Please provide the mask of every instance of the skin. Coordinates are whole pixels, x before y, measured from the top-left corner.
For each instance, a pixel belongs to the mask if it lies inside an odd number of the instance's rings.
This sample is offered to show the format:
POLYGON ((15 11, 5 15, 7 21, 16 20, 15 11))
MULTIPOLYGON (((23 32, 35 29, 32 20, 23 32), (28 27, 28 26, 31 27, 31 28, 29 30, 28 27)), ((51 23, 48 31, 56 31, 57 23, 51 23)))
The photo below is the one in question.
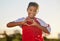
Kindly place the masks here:
POLYGON ((31 6, 27 9, 28 15, 28 16, 25 21, 19 22, 11 22, 7 24, 8 25, 6 26, 11 28, 12 27, 24 25, 32 26, 36 26, 41 29, 42 29, 42 31, 48 34, 50 34, 50 33, 47 29, 47 28, 40 25, 34 21, 34 17, 36 16, 38 8, 34 7, 36 6, 31 6), (29 25, 25 22, 27 21, 31 21, 32 23, 33 24, 29 25))
POLYGON ((39 9, 33 6, 31 6, 27 9, 29 19, 30 18, 34 18, 36 16, 37 12, 37 9, 39 9))

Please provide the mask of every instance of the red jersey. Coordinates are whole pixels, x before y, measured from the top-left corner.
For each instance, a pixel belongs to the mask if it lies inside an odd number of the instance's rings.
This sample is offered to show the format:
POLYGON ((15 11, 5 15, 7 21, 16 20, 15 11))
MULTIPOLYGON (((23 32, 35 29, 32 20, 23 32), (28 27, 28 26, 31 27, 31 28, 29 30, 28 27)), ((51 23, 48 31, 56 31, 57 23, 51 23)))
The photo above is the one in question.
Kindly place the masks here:
MULTIPOLYGON (((39 28, 34 26, 30 26, 24 25, 22 27, 22 41, 44 41, 42 34, 44 32, 39 28)), ((41 19, 35 18, 34 20, 40 25, 48 28, 46 29, 50 32, 51 29, 50 28, 48 24, 47 24, 43 21, 41 19)), ((20 18, 15 21, 13 22, 20 22, 25 20, 27 18, 20 18)), ((26 22, 29 24, 31 24, 31 22, 26 22)))
MULTIPOLYGON (((34 26, 30 26, 24 25, 22 27, 23 36, 22 34, 22 41, 43 41, 42 32, 43 31, 39 28, 34 26)), ((40 24, 36 19, 34 20, 39 24, 40 24)), ((30 22, 27 23, 30 24, 30 22)))

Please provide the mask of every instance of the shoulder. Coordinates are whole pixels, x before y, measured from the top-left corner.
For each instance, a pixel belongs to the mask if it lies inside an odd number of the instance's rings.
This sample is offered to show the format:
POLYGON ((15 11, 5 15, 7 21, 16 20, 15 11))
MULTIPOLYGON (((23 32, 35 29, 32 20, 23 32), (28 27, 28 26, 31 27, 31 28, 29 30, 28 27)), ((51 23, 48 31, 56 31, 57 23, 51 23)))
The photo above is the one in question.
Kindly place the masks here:
POLYGON ((37 20, 40 24, 42 26, 46 27, 47 25, 47 23, 41 19, 39 18, 37 18, 37 20))
POLYGON ((25 20, 27 18, 24 17, 22 17, 17 19, 13 22, 20 22, 25 20))
POLYGON ((39 18, 36 18, 38 22, 40 22, 41 24, 41 22, 46 24, 46 22, 39 18))

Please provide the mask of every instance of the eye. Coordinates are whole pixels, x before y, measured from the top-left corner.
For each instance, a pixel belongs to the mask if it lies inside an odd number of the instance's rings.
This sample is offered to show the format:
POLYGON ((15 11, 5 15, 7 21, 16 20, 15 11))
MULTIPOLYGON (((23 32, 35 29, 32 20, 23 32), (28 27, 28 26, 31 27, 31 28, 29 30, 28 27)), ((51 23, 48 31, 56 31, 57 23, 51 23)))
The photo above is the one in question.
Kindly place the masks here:
POLYGON ((32 11, 32 9, 29 10, 32 11))
POLYGON ((34 10, 30 9, 30 11, 37 12, 37 10, 34 10))

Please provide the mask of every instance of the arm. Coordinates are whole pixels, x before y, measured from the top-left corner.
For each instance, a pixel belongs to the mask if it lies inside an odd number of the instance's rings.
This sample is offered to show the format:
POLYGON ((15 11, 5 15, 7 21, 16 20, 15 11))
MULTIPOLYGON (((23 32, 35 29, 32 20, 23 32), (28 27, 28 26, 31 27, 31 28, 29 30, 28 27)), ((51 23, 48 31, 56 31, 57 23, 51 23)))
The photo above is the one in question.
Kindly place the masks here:
POLYGON ((42 20, 41 19, 37 19, 40 24, 40 28, 46 33, 50 34, 51 30, 50 25, 46 23, 42 20))
POLYGON ((25 18, 23 17, 21 18, 20 18, 14 21, 7 24, 7 27, 10 27, 21 26, 25 21, 24 22, 25 18))
POLYGON ((22 22, 11 22, 7 24, 7 27, 13 27, 22 25, 22 22))
POLYGON ((38 24, 35 25, 38 27, 44 32, 48 34, 50 34, 50 33, 47 29, 47 27, 44 27, 38 24))
POLYGON ((39 23, 41 24, 39 24, 33 20, 33 24, 31 25, 38 27, 39 28, 44 32, 48 34, 50 34, 50 29, 49 25, 44 22, 41 22, 39 19, 39 23))

